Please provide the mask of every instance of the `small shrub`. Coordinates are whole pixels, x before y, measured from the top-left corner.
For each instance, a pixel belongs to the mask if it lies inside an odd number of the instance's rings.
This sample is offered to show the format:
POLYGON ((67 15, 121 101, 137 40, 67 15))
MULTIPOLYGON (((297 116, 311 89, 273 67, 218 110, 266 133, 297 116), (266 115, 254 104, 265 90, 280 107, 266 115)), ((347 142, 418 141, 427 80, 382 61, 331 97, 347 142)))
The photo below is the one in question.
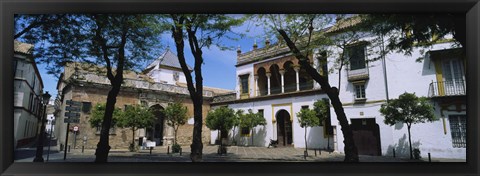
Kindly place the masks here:
POLYGON ((139 150, 139 146, 135 145, 135 143, 130 143, 129 147, 129 151, 132 152, 138 151, 139 150))
POLYGON ((417 159, 417 160, 421 158, 420 153, 421 153, 419 149, 418 148, 414 148, 416 149, 413 149, 413 154, 415 159, 417 159))
POLYGON ((172 153, 179 153, 181 149, 181 146, 179 144, 175 144, 173 145, 172 146, 172 153))

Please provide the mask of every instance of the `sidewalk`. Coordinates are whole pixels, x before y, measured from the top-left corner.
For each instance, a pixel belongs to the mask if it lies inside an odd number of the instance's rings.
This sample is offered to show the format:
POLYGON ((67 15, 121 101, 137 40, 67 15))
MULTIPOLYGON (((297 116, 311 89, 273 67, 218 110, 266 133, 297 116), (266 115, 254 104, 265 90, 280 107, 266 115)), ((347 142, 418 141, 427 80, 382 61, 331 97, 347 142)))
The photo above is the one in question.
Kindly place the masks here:
MULTIPOLYGON (((299 148, 287 147, 272 148, 260 147, 228 146, 226 155, 217 155, 218 146, 206 145, 203 149, 203 161, 206 162, 343 162, 344 154, 333 152, 308 150, 308 156, 304 158, 304 149, 299 148)), ((140 150, 137 152, 129 152, 128 149, 110 149, 108 162, 191 162, 189 157, 190 153, 190 146, 182 146, 182 153, 177 153, 173 154, 167 151, 169 148, 165 146, 158 146, 153 149, 151 155, 149 150, 140 150)), ((58 152, 57 147, 52 147, 49 158, 50 162, 93 162, 95 158, 95 149, 85 149, 83 154, 81 148, 73 149, 67 155, 66 160, 63 160, 64 151, 58 152)), ((368 156, 360 155, 360 162, 428 162, 428 158, 423 158, 420 160, 411 160, 408 158, 395 158, 388 156, 368 156)), ((465 162, 465 160, 457 159, 450 159, 432 158, 432 162, 465 162)), ((33 157, 16 160, 16 162, 32 162, 34 155, 33 157)), ((46 161, 46 150, 43 157, 46 161)))

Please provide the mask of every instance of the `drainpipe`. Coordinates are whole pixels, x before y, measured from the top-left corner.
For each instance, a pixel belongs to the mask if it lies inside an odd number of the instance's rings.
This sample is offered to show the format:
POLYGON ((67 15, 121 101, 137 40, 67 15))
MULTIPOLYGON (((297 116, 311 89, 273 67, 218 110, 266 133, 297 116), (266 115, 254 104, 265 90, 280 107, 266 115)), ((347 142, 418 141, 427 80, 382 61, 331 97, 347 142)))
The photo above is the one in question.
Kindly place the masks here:
POLYGON ((388 104, 389 100, 388 87, 387 77, 386 68, 385 53, 384 40, 383 35, 384 34, 380 35, 382 42, 381 40, 382 59, 382 63, 384 78, 385 87, 386 95, 386 100, 388 104))

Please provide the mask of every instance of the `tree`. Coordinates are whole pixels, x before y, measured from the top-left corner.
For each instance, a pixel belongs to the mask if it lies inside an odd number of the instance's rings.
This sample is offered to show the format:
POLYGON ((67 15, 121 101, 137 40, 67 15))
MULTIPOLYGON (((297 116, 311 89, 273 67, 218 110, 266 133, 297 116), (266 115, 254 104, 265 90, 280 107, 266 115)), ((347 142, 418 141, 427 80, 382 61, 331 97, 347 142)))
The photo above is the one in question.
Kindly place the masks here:
MULTIPOLYGON (((124 70, 136 69, 140 68, 142 64, 150 60, 154 59, 159 48, 159 41, 158 37, 161 31, 156 26, 158 21, 153 15, 137 14, 133 15, 107 14, 74 14, 63 17, 69 22, 50 28, 40 28, 40 33, 34 33, 38 38, 34 43, 42 49, 36 49, 34 54, 40 63, 47 63, 47 69, 50 74, 59 74, 65 64, 75 61, 85 62, 103 66, 105 67, 98 72, 107 76, 110 83, 111 88, 108 93, 102 129, 99 142, 95 153, 96 157, 95 162, 107 162, 109 150, 109 129, 111 125, 117 95, 119 94, 123 79, 124 70)), ((24 41, 30 38, 23 37, 24 41)))
POLYGON ((385 116, 384 123, 392 126, 398 123, 403 123, 407 125, 409 139, 410 153, 410 159, 413 159, 412 150, 410 129, 412 124, 432 122, 438 119, 434 116, 433 107, 429 102, 427 98, 423 97, 418 97, 414 94, 405 92, 404 94, 400 95, 398 99, 394 99, 389 101, 389 103, 382 104, 380 110, 381 114, 385 116))
POLYGON ((233 143, 235 146, 237 143, 235 136, 237 134, 236 129, 240 124, 240 118, 243 114, 245 112, 241 109, 240 109, 235 112, 235 115, 233 119, 233 129, 232 133, 233 143))
POLYGON ((251 132, 252 146, 254 143, 254 135, 255 127, 261 125, 261 126, 265 126, 266 125, 266 121, 262 114, 258 113, 252 113, 254 112, 250 109, 249 109, 247 114, 244 114, 240 116, 240 127, 243 128, 247 128, 252 131, 251 132))
MULTIPOLYGON (((323 99, 321 100, 317 100, 314 104, 314 110, 316 114, 316 117, 319 119, 320 125, 323 124, 323 128, 324 128, 328 129, 327 125, 330 125, 326 123, 327 118, 329 118, 329 112, 330 108, 329 104, 328 99, 323 99)), ((329 150, 329 139, 327 136, 327 147, 329 150)), ((327 131, 326 129, 325 131, 327 131)))
POLYGON ((317 115, 316 111, 309 109, 301 109, 301 111, 297 113, 297 115, 300 126, 301 127, 305 129, 304 137, 305 141, 305 151, 308 156, 307 147, 307 140, 306 136, 307 132, 307 128, 310 127, 319 126, 321 122, 317 115))
POLYGON ((240 25, 243 21, 232 16, 219 14, 193 14, 189 15, 185 14, 172 14, 167 17, 169 18, 164 18, 168 28, 171 30, 175 43, 177 51, 177 55, 183 72, 186 78, 188 90, 194 106, 194 121, 193 138, 191 146, 191 152, 190 157, 193 162, 197 162, 202 161, 202 153, 203 147, 201 133, 202 135, 202 124, 203 84, 202 69, 201 67, 204 62, 202 48, 214 45, 224 48, 219 39, 225 36, 231 31, 231 27, 240 25), (195 85, 190 71, 186 63, 186 59, 184 53, 185 45, 184 39, 187 39, 190 50, 193 55, 195 62, 194 66, 195 80, 195 85))
POLYGON ((206 121, 206 126, 212 130, 218 130, 220 134, 220 146, 223 147, 223 144, 222 139, 227 138, 228 136, 228 131, 232 129, 236 122, 236 115, 234 110, 230 108, 223 106, 211 111, 207 114, 206 121))
POLYGON ((297 15, 292 14, 288 15, 263 15, 259 16, 259 19, 263 19, 268 26, 266 27, 279 35, 279 38, 283 38, 285 44, 299 61, 300 66, 304 68, 309 75, 320 85, 330 99, 344 136, 345 152, 345 157, 344 161, 349 162, 359 162, 358 152, 353 139, 353 133, 350 127, 341 102, 339 98, 339 93, 338 88, 332 87, 328 81, 328 75, 322 75, 317 72, 317 70, 310 65, 309 58, 315 49, 320 49, 329 44, 322 41, 328 40, 326 36, 321 32, 331 20, 328 15, 317 15, 313 14, 305 15, 297 15))
MULTIPOLYGON (((212 130, 217 130, 221 131, 221 134, 225 134, 227 132, 231 129, 232 129, 235 124, 235 117, 236 115, 234 110, 230 108, 223 106, 211 111, 207 114, 206 121, 206 126, 212 130)), ((228 136, 226 136, 221 136, 221 138, 224 138, 228 136)))
MULTIPOLYGON (((92 110, 92 114, 89 119, 90 126, 93 128, 101 127, 102 122, 103 122, 106 105, 105 103, 97 103, 92 110)), ((118 121, 120 120, 122 116, 122 112, 120 108, 116 107, 114 111, 112 116, 112 120, 111 127, 114 127, 118 125, 118 121)))
POLYGON ((122 128, 130 128, 132 132, 132 142, 129 147, 130 151, 134 151, 136 150, 135 143, 135 131, 139 129, 140 128, 145 128, 153 126, 154 122, 155 122, 156 118, 152 112, 148 109, 139 105, 135 105, 131 106, 127 106, 119 120, 118 126, 122 128))
POLYGON ((174 131, 174 144, 177 144, 177 136, 178 128, 186 123, 188 119, 187 114, 187 108, 180 103, 179 102, 175 102, 173 103, 169 103, 167 107, 163 110, 162 110, 165 115, 166 121, 169 126, 173 127, 174 131))

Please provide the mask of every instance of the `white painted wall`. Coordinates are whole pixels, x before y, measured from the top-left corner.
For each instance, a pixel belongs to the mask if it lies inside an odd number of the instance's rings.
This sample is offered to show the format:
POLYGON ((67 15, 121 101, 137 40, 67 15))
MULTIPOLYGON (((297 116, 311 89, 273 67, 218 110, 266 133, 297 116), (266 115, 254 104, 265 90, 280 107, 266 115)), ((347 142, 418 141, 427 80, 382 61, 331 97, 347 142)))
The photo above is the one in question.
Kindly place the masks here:
MULTIPOLYGON (((264 109, 264 114, 267 124, 263 127, 260 126, 256 127, 254 137, 254 146, 268 146, 270 139, 276 140, 276 125, 273 121, 277 112, 283 109, 289 112, 293 119, 292 124, 293 133, 292 135, 294 148, 304 148, 305 144, 304 135, 305 129, 300 127, 296 113, 300 112, 301 106, 308 105, 311 109, 315 101, 327 97, 322 94, 320 95, 314 95, 294 97, 269 100, 260 101, 245 103, 229 104, 228 106, 236 111, 237 110, 242 109, 246 112, 251 108, 255 114, 260 109, 264 109)), ((323 131, 324 133, 323 127, 307 128, 307 142, 308 148, 327 148, 327 138, 324 138, 323 131)), ((236 132, 238 135, 235 136, 238 142, 238 146, 247 144, 252 146, 250 137, 242 137, 238 134, 239 130, 237 127, 236 132)), ((218 131, 212 131, 211 133, 212 145, 218 136, 218 131)), ((333 148, 333 139, 330 139, 330 148, 333 148)), ((233 131, 229 134, 232 135, 233 131)))
MULTIPOLYGON (((24 55, 19 54, 15 54, 14 59, 17 63, 16 62, 14 85, 14 108, 15 106, 14 115, 14 147, 17 147, 17 141, 30 138, 35 137, 38 129, 38 120, 35 114, 32 114, 29 110, 30 93, 33 93, 33 98, 40 96, 42 92, 43 88, 40 82, 41 81, 41 77, 35 69, 31 60, 24 55)), ((34 102, 32 100, 32 105, 34 102)), ((41 106, 37 108, 42 108, 41 106)))
POLYGON ((186 78, 182 71, 174 70, 163 68, 158 68, 158 66, 157 66, 147 74, 156 82, 160 83, 164 83, 168 84, 175 85, 176 82, 185 83, 186 83, 186 78), (178 81, 175 81, 174 78, 174 74, 177 73, 179 74, 179 78, 178 81))
MULTIPOLYGON (((415 49, 411 56, 407 56, 402 53, 391 53, 386 56, 386 66, 389 98, 394 99, 405 92, 414 93, 418 96, 427 96, 430 82, 436 82, 435 67, 434 63, 423 53, 419 49, 415 49), (423 61, 419 62, 414 61, 420 57, 424 57, 423 61)), ((449 113, 445 113, 446 129, 445 133, 442 119, 432 123, 414 124, 411 129, 412 139, 412 144, 420 149, 422 157, 427 157, 430 152, 432 157, 445 158, 466 158, 466 148, 452 148, 451 135, 449 128, 448 117, 449 113)), ((409 156, 408 138, 408 134, 406 125, 399 124, 392 126, 384 125, 383 118, 379 112, 381 102, 374 104, 352 105, 344 106, 348 120, 356 118, 362 118, 359 111, 364 111, 364 118, 373 117, 376 119, 376 123, 380 126, 381 145, 382 155, 393 155, 391 150, 395 147, 397 156, 409 156)), ((381 60, 368 63, 369 71, 369 79, 366 84, 366 94, 367 102, 371 101, 386 100, 386 95, 382 64, 381 60)), ((354 103, 354 93, 353 85, 347 81, 347 72, 343 69, 341 83, 340 100, 344 103, 354 103)), ((343 135, 342 131, 332 107, 332 125, 336 125, 337 139, 337 151, 344 152, 343 135)), ((450 43, 436 45, 426 49, 424 51, 445 49, 452 48, 450 43)), ((329 75, 329 81, 332 86, 338 86, 338 71, 329 75)), ((436 106, 436 116, 440 118, 440 107, 436 106)), ((329 58, 329 68, 333 65, 332 58, 329 58)), ((464 111, 456 114, 466 114, 464 111)))

